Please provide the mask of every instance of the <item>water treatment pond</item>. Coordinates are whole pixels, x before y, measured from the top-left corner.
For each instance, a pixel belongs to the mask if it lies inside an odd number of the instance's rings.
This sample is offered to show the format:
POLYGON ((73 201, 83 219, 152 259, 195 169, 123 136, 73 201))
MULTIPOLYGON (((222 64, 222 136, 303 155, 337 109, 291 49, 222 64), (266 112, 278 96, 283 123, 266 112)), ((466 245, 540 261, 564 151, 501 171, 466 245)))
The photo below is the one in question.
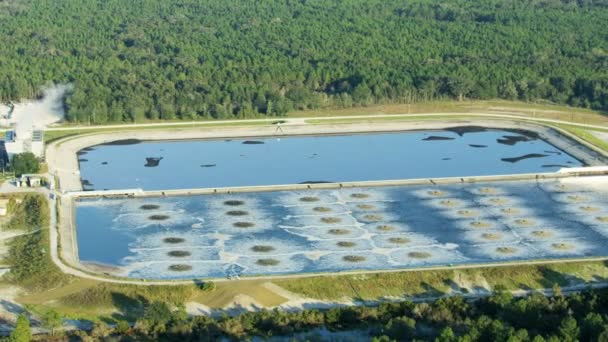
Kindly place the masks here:
POLYGON ((80 199, 76 204, 76 220, 79 257, 83 261, 119 267, 113 274, 123 276, 152 279, 168 279, 268 275, 303 273, 396 269, 443 265, 475 264, 521 260, 602 256, 608 255, 608 193, 584 185, 566 184, 557 181, 528 181, 481 184, 395 187, 296 191, 174 197, 80 199))
POLYGON ((581 162, 530 133, 518 131, 461 128, 443 131, 415 131, 395 133, 263 138, 222 140, 175 141, 146 141, 128 140, 87 148, 78 153, 82 185, 85 190, 124 189, 141 188, 145 190, 158 190, 289 184, 323 182, 340 182, 490 175, 547 172, 552 172, 564 167, 581 166, 581 162))

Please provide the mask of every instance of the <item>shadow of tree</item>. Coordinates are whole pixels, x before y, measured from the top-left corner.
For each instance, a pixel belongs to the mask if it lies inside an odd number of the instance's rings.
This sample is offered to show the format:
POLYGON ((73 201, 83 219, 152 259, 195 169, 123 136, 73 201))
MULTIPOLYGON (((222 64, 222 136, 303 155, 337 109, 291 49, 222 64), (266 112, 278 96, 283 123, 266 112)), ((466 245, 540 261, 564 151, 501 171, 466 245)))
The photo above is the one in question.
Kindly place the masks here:
POLYGON ((119 318, 135 318, 139 317, 143 315, 144 309, 149 303, 148 300, 141 296, 134 297, 130 297, 122 293, 112 292, 111 295, 112 301, 114 306, 119 309, 121 314, 113 315, 114 317, 119 318))

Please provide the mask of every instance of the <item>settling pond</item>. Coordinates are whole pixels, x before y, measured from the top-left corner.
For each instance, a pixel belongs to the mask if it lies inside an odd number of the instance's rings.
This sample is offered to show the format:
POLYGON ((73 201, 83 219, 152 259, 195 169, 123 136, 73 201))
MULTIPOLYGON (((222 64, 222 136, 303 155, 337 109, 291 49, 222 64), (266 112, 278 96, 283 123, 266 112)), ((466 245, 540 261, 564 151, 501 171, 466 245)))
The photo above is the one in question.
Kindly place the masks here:
POLYGON ((555 181, 523 181, 465 185, 415 186, 326 190, 289 191, 243 194, 151 198, 99 199, 82 199, 76 202, 77 237, 81 261, 116 266, 118 275, 150 279, 169 279, 291 274, 303 273, 412 268, 436 265, 491 263, 518 260, 599 256, 608 255, 608 193, 581 185, 565 184, 555 181))
POLYGON ((552 172, 564 167, 581 166, 581 162, 537 137, 534 133, 512 130, 490 130, 474 127, 461 127, 442 131, 415 131, 395 133, 330 136, 281 137, 248 139, 184 141, 147 141, 127 140, 88 148, 78 152, 83 190, 107 190, 140 188, 146 190, 160 190, 269 185, 325 182, 342 182, 491 175, 552 172))

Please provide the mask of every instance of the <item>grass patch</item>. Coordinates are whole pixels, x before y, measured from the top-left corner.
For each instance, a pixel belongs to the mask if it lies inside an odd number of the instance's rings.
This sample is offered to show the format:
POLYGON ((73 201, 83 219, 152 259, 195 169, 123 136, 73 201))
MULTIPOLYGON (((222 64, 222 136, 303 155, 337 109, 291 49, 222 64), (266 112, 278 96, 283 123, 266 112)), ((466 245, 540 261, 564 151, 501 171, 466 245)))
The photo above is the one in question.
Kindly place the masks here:
POLYGON ((347 255, 342 258, 342 259, 347 262, 356 263, 362 262, 366 260, 366 258, 362 256, 354 255, 347 255))
POLYGON ((140 209, 145 210, 155 210, 160 208, 160 206, 155 204, 147 204, 140 206, 140 209))
POLYGON ((426 259, 431 257, 432 256, 430 253, 426 252, 421 252, 413 251, 415 252, 410 252, 408 253, 408 257, 416 259, 426 259))
POLYGON ((179 272, 183 272, 192 270, 192 266, 191 265, 181 264, 173 264, 172 266, 171 264, 168 268, 169 271, 179 272))
POLYGON ((8 226, 13 229, 21 230, 29 234, 18 236, 8 242, 9 249, 6 263, 11 266, 11 271, 4 277, 10 282, 31 291, 41 291, 69 283, 74 278, 61 272, 52 261, 50 257, 49 222, 48 202, 44 196, 36 194, 28 194, 23 197, 23 201, 15 208, 8 226))
POLYGON ((192 254, 188 251, 175 250, 167 253, 168 256, 173 257, 186 257, 191 255, 192 254))
POLYGON ((266 245, 257 245, 255 246, 254 246, 250 249, 254 252, 261 253, 268 253, 273 251, 276 249, 272 246, 266 245))
POLYGON ((357 244, 355 242, 349 241, 340 241, 336 243, 336 246, 344 248, 351 248, 356 246, 357 244))
POLYGON ((313 211, 325 213, 327 212, 331 212, 332 210, 331 208, 327 207, 316 207, 312 209, 314 210, 313 211))
POLYGON ((163 239, 163 242, 171 244, 176 244, 185 242, 185 239, 177 237, 168 237, 163 239))
POLYGON ((406 244, 410 242, 411 240, 407 238, 403 237, 392 237, 388 239, 389 242, 395 244, 406 244))
POLYGON ((308 196, 304 196, 306 197, 301 197, 299 200, 302 202, 316 202, 320 200, 318 197, 308 196))
POLYGON ((233 226, 237 228, 250 228, 255 226, 255 224, 251 222, 248 222, 241 221, 233 223, 233 226))
POLYGON ((245 216, 249 214, 249 212, 242 210, 231 210, 226 212, 226 215, 231 216, 245 216))
POLYGON ((456 278, 463 278, 468 280, 471 286, 488 284, 492 287, 500 285, 509 290, 525 290, 543 288, 550 288, 555 284, 562 286, 594 280, 599 277, 604 278, 608 277, 608 268, 607 263, 599 261, 588 262, 558 263, 542 265, 523 265, 466 269, 450 269, 434 271, 415 271, 352 275, 341 275, 303 278, 299 279, 279 279, 272 282, 290 291, 310 298, 330 300, 338 300, 347 297, 368 300, 375 300, 388 296, 430 296, 447 293, 456 278))
POLYGON ((231 206, 241 206, 245 204, 245 202, 240 200, 228 200, 224 202, 224 205, 231 206))
POLYGON ((328 224, 336 224, 342 222, 342 219, 337 217, 324 217, 320 219, 321 221, 322 222, 328 224))
POLYGON ((516 248, 508 247, 497 247, 496 250, 497 253, 504 254, 513 254, 517 252, 517 250, 516 248))
POLYGON ((328 233, 334 235, 346 235, 350 233, 350 230, 344 229, 332 229, 328 230, 328 233))
POLYGON ((170 218, 168 215, 152 215, 148 217, 149 220, 158 221, 162 221, 166 220, 170 218))
POLYGON ((275 266, 281 263, 280 262, 280 261, 275 259, 269 258, 265 258, 263 259, 258 259, 256 262, 257 265, 264 266, 275 266))

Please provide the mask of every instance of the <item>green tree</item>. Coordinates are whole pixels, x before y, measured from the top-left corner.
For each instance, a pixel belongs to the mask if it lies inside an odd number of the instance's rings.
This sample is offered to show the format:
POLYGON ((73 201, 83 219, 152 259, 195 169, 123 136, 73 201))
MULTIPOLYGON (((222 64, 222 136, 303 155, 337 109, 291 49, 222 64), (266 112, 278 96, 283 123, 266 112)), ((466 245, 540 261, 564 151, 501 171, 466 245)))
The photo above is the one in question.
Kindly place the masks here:
POLYGON ((25 314, 20 314, 17 319, 15 329, 11 333, 9 337, 9 342, 30 342, 32 335, 30 326, 30 322, 25 314))
POLYGON ((58 312, 53 309, 49 309, 42 315, 41 319, 43 327, 50 330, 51 331, 51 335, 54 335, 56 329, 60 327, 62 323, 63 318, 62 317, 58 312))
POLYGON ((11 171, 15 173, 17 176, 21 176, 23 174, 30 174, 39 172, 40 168, 40 164, 38 159, 33 153, 29 152, 23 152, 25 153, 16 154, 12 156, 11 163, 11 171))

